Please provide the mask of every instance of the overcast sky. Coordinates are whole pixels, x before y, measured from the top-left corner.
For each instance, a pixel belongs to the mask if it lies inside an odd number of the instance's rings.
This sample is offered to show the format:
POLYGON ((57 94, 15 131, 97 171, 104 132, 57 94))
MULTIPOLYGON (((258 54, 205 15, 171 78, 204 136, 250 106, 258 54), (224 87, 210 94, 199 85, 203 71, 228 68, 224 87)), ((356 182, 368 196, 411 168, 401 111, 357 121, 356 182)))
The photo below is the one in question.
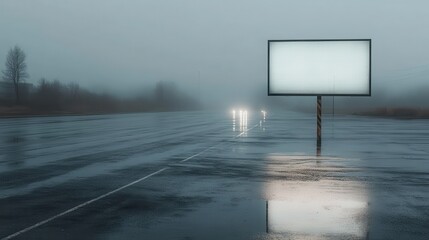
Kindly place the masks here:
POLYGON ((30 82, 35 83, 42 77, 50 79, 57 78, 64 82, 76 82, 86 87, 120 93, 142 89, 162 80, 178 82, 181 88, 197 94, 200 98, 213 99, 224 94, 229 96, 239 91, 266 94, 267 54, 267 39, 351 38, 372 38, 373 56, 372 87, 380 87, 394 91, 414 86, 429 85, 429 1, 361 0, 350 1, 342 0, 257 0, 128 0, 0 0, 0 69, 4 69, 4 62, 8 49, 18 44, 26 53, 30 82))

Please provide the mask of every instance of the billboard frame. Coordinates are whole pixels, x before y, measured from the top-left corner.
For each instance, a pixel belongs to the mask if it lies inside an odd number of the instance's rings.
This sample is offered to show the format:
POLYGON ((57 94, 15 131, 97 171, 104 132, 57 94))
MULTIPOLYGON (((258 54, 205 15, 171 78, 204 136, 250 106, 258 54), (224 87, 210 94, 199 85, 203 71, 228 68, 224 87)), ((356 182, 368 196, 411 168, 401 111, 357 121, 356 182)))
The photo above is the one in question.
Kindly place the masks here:
POLYGON ((267 77, 268 83, 267 90, 268 96, 371 96, 371 67, 372 63, 371 61, 372 49, 371 51, 372 46, 371 39, 289 39, 287 40, 268 40, 267 49, 268 54, 267 55, 267 70, 268 74, 267 77), (303 93, 302 94, 298 93, 270 93, 270 43, 275 42, 330 42, 337 41, 365 41, 369 42, 369 73, 368 79, 369 83, 369 89, 368 94, 325 94, 311 93, 307 94, 303 93))

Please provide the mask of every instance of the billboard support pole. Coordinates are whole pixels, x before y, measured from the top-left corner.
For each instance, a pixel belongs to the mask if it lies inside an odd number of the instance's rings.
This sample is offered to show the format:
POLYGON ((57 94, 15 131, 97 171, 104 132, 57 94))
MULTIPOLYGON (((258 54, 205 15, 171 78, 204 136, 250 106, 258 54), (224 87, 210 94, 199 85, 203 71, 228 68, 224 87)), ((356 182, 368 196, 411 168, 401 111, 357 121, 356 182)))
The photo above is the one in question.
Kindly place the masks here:
POLYGON ((322 127, 322 98, 321 96, 317 96, 317 155, 320 155, 321 145, 321 139, 322 131, 321 133, 322 127))

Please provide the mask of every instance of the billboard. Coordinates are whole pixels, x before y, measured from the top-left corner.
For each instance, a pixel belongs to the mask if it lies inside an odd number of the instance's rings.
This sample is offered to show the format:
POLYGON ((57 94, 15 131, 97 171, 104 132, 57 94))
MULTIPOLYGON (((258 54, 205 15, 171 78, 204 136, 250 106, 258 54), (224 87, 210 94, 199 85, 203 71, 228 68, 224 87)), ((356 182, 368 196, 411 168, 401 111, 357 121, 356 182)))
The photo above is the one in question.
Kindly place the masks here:
POLYGON ((291 95, 314 96, 371 96, 371 39, 330 39, 328 40, 268 40, 268 95, 291 95))

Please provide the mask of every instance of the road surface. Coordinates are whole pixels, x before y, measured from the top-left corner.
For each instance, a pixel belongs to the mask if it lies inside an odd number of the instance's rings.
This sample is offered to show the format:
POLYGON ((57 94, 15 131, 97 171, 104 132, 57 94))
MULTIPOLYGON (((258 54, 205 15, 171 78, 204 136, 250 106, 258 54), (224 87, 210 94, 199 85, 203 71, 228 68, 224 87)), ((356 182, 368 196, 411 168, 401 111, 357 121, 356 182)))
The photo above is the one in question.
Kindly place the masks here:
POLYGON ((335 115, 323 115, 323 138, 321 154, 316 154, 315 115, 289 112, 268 112, 265 120, 259 110, 249 111, 246 120, 237 110, 234 120, 230 111, 220 112, 185 112, 84 116, 14 118, 0 120, 0 239, 267 239, 429 239, 429 120, 399 120, 335 115))

